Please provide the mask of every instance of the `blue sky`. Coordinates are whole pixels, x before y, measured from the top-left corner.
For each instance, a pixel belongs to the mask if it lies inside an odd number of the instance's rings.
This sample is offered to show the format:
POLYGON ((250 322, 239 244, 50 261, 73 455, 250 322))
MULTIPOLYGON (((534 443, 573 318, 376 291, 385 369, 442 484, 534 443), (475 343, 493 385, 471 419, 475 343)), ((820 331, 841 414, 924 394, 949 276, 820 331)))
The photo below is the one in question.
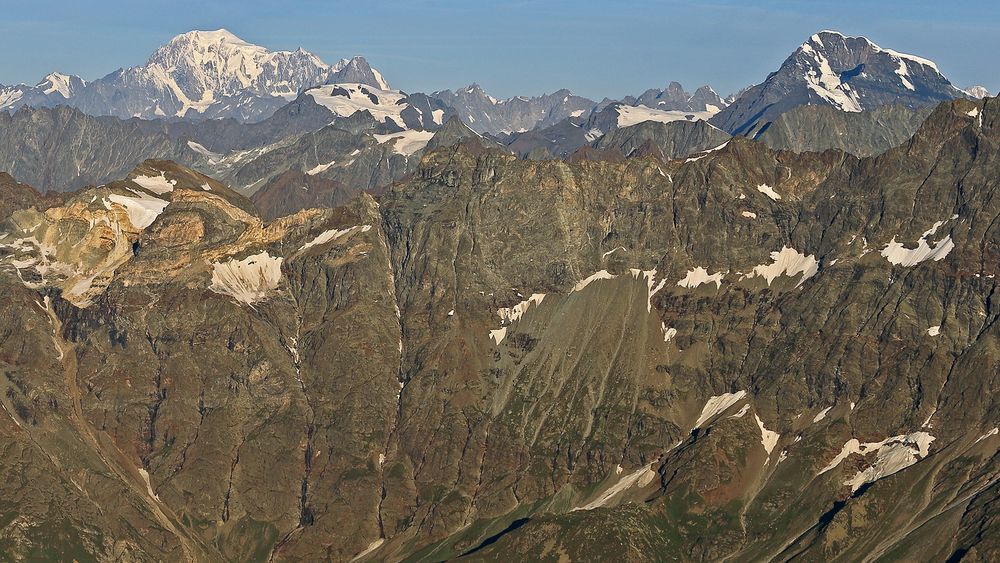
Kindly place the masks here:
POLYGON ((245 39, 274 49, 306 48, 329 62, 356 54, 365 55, 394 87, 413 92, 461 87, 475 81, 497 96, 537 94, 565 87, 590 98, 619 97, 677 80, 690 90, 708 83, 723 95, 761 80, 813 32, 826 28, 852 35, 865 35, 880 45, 936 60, 943 73, 961 88, 983 83, 995 94, 1000 85, 1000 3, 993 1, 787 1, 742 2, 719 0, 705 2, 558 0, 473 0, 231 1, 200 2, 180 0, 81 2, 77 0, 50 0, 46 2, 4 2, 0 33, 0 83, 33 83, 53 69, 93 79, 117 69, 142 63, 155 48, 184 30, 226 28, 245 39))

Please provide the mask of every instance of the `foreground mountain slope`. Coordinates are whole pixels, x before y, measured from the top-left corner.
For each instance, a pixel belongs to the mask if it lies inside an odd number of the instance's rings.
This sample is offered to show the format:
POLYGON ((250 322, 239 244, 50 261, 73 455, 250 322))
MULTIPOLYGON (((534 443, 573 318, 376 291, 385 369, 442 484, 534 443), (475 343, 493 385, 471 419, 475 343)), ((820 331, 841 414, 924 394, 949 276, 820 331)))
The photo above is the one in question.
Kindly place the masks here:
POLYGON ((663 160, 651 152, 625 160, 525 161, 470 137, 425 154, 415 174, 392 185, 377 203, 366 195, 337 210, 307 210, 264 222, 246 199, 217 182, 171 163, 146 162, 126 179, 14 211, 3 225, 0 277, 11 297, 5 303, 3 406, 5 483, 29 483, 42 459, 57 460, 37 486, 54 487, 68 510, 53 513, 38 505, 4 508, 3 547, 24 557, 43 549, 101 559, 292 560, 415 560, 524 558, 705 560, 911 558, 995 557, 998 400, 993 392, 1000 355, 995 310, 1000 101, 943 103, 908 142, 877 157, 861 159, 838 151, 795 154, 742 138, 680 160, 663 160))
POLYGON ((845 112, 869 111, 884 105, 901 105, 912 108, 934 105, 950 99, 971 97, 947 81, 933 61, 883 48, 863 37, 848 37, 833 31, 824 31, 813 35, 785 60, 779 69, 768 76, 765 81, 745 91, 731 104, 712 118, 712 124, 735 135, 757 135, 781 114, 795 107, 808 104, 829 105, 845 112))
MULTIPOLYGON (((376 458, 385 445, 397 393, 398 323, 392 302, 392 281, 384 252, 369 245, 380 237, 374 203, 364 199, 350 210, 307 212, 264 225, 245 199, 212 180, 167 163, 148 162, 127 180, 78 194, 56 209, 16 212, 8 227, 26 225, 22 243, 9 244, 5 280, 19 280, 5 306, 9 312, 23 305, 24 330, 7 333, 5 362, 16 376, 6 379, 4 406, 15 418, 5 418, 5 450, 17 445, 24 454, 6 457, 5 469, 55 467, 35 492, 3 496, 26 503, 55 480, 66 502, 87 494, 80 507, 66 510, 65 534, 48 516, 22 504, 19 522, 5 526, 4 552, 27 556, 35 546, 51 545, 99 558, 237 560, 260 559, 293 534, 311 545, 310 560, 324 555, 323 540, 309 540, 345 530, 346 515, 372 513, 379 500, 376 458), (89 516, 86 507, 105 512, 109 497, 121 506, 110 516, 89 516), (31 287, 64 289, 43 299, 31 287), (364 433, 340 433, 347 420, 364 433), (92 230, 73 228, 82 220, 99 226, 92 230), (320 366, 341 365, 343 378, 320 366), (114 247, 98 242, 110 234, 114 247)), ((355 536, 379 533, 375 522, 358 521, 355 536)))
MULTIPOLYGON (((619 166, 596 163, 563 169, 551 163, 523 164, 547 203, 526 208, 508 195, 496 220, 483 216, 515 181, 512 168, 487 157, 429 174, 412 211, 437 200, 439 220, 423 227, 404 221, 388 231, 406 233, 396 260, 405 266, 398 287, 434 287, 434 292, 403 293, 400 300, 408 361, 417 368, 403 392, 403 409, 440 430, 431 437, 404 423, 405 465, 419 482, 441 473, 460 484, 458 495, 436 495, 417 515, 421 530, 433 537, 442 519, 463 532, 419 556, 432 560, 467 552, 509 527, 513 529, 479 555, 567 553, 571 558, 593 557, 599 542, 578 539, 627 529, 640 558, 682 548, 680 559, 717 559, 726 554, 780 552, 800 534, 817 538, 792 549, 835 556, 874 546, 906 497, 891 491, 896 479, 856 486, 926 458, 899 476, 912 484, 934 466, 948 470, 929 480, 958 496, 929 497, 900 512, 930 518, 953 503, 967 503, 992 483, 996 404, 985 392, 994 383, 978 369, 998 362, 994 312, 988 303, 996 272, 979 267, 982 249, 996 246, 990 184, 964 184, 962 202, 955 206, 955 177, 977 177, 996 164, 995 100, 980 126, 977 106, 960 104, 942 109, 917 140, 876 160, 859 161, 833 153, 809 157, 777 156, 741 140, 690 162, 663 168, 633 160, 627 166, 649 180, 651 193, 671 194, 659 205, 639 190, 623 201, 620 186, 643 185, 619 176, 591 184, 619 166), (506 307, 537 293, 525 305, 501 312, 492 325, 493 360, 469 326, 482 326, 480 299, 506 307), (653 497, 662 499, 644 509, 624 508, 591 518, 585 511, 550 517, 577 506, 593 507, 653 497), (457 224, 494 225, 500 235, 484 239, 450 226, 464 211, 477 214, 457 224), (703 409, 710 394, 720 399, 735 396, 731 409, 703 409), (863 506, 871 507, 871 524, 843 519, 863 506), (489 409, 459 408, 456 398, 480 398, 489 409), (821 221, 798 221, 795 209, 817 209, 821 221), (575 218, 590 206, 611 224, 575 218), (900 379, 916 378, 924 392, 914 396, 900 379), (456 193, 447 208, 427 191, 456 193), (864 190, 845 188, 858 173, 867 177, 864 190), (862 457, 849 448, 852 438, 870 444, 862 457), (909 459, 891 470, 876 455, 909 459), (639 209, 671 220, 647 223, 639 209), (628 526, 607 519, 637 512, 628 526), (928 251, 903 252, 921 239, 928 251), (720 530, 716 537, 698 537, 707 526, 720 530), (892 186, 892 198, 879 194, 879 186, 892 186), (431 389, 454 389, 445 399, 431 389), (936 236, 922 234, 939 221, 936 236), (546 248, 525 242, 545 238, 546 248), (599 192, 619 195, 602 201, 599 192)), ((946 552, 962 532, 953 525, 936 536, 933 543, 946 552)), ((880 549, 902 549, 914 538, 898 520, 899 534, 880 549)), ((395 551, 376 551, 382 558, 402 556, 414 543, 404 543, 395 551)), ((382 205, 391 218, 401 211, 388 200, 382 205)))

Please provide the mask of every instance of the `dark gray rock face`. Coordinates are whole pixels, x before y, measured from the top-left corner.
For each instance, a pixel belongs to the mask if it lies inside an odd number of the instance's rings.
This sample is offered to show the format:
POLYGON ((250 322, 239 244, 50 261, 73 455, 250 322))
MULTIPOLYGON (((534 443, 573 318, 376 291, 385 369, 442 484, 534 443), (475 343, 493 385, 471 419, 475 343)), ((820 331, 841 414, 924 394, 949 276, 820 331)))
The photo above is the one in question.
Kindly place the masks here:
POLYGON ((812 36, 783 62, 780 68, 761 83, 747 90, 711 120, 714 125, 732 134, 756 136, 780 115, 792 108, 809 104, 829 105, 846 112, 870 110, 886 105, 902 105, 912 109, 936 104, 949 99, 970 97, 967 93, 953 86, 940 72, 933 62, 880 47, 864 37, 847 37, 837 32, 825 31, 812 36))
MULTIPOLYGON (((366 108, 349 106, 340 109, 343 116, 316 102, 312 95, 305 92, 267 118, 255 123, 243 123, 233 118, 192 121, 121 119, 110 116, 90 116, 77 109, 64 106, 38 109, 21 108, 12 115, 0 111, 0 157, 6 170, 41 190, 69 191, 91 184, 98 184, 120 177, 146 159, 152 158, 176 161, 242 187, 256 183, 258 189, 266 178, 274 177, 292 168, 307 170, 321 163, 313 163, 303 168, 308 158, 322 155, 345 162, 350 159, 340 157, 371 142, 370 134, 390 133, 413 128, 436 130, 455 113, 439 101, 421 94, 397 96, 402 103, 392 105, 396 120, 378 121, 366 108), (298 138, 325 128, 341 131, 351 140, 345 150, 325 155, 325 145, 307 146, 316 137, 298 138)), ((389 165, 394 172, 384 175, 366 167, 342 179, 358 186, 356 191, 375 189, 401 176, 403 171, 389 165)), ((365 158, 354 160, 360 165, 365 158)))
POLYGON ((635 125, 618 129, 602 137, 593 144, 596 149, 613 149, 628 157, 635 155, 641 151, 649 150, 655 147, 656 153, 666 159, 680 158, 717 147, 730 139, 730 135, 712 126, 704 121, 679 121, 664 123, 649 121, 635 125))
MULTIPOLYGON (((665 135, 687 137, 688 132, 716 129, 704 122, 710 112, 704 110, 694 111, 658 108, 654 109, 648 106, 631 104, 626 102, 609 102, 585 117, 570 117, 548 127, 511 135, 507 143, 508 149, 521 157, 534 159, 565 158, 583 147, 597 147, 600 139, 622 128, 631 130, 640 125, 653 124, 642 130, 646 132, 655 130, 672 131, 665 135), (657 127, 674 123, 687 123, 692 127, 657 127)), ((662 138, 661 148, 665 149, 664 155, 684 156, 686 148, 700 147, 700 141, 690 143, 680 138, 675 138, 675 143, 662 138)), ((717 130, 705 134, 710 137, 724 140, 728 135, 717 130)), ((601 150, 611 145, 600 145, 601 150)))
POLYGON ((685 91, 679 82, 671 82, 665 90, 650 89, 637 97, 627 97, 622 101, 629 105, 642 105, 655 109, 689 111, 719 111, 728 104, 708 85, 698 88, 692 95, 685 91))
POLYGON ((542 159, 565 158, 580 148, 592 144, 599 136, 598 132, 587 126, 589 120, 578 118, 567 118, 553 125, 547 127, 513 135, 507 145, 508 150, 523 158, 542 159))
POLYGON ((447 90, 435 92, 429 95, 440 100, 446 105, 454 109, 465 124, 478 133, 505 134, 527 131, 552 125, 566 118, 583 116, 596 106, 596 102, 574 95, 567 90, 561 90, 548 94, 529 98, 521 96, 503 100, 499 100, 490 96, 476 83, 466 88, 456 91, 447 90))
POLYGON ((110 116, 96 117, 86 115, 75 109, 63 106, 49 109, 22 108, 12 115, 0 111, 0 160, 5 171, 40 190, 70 191, 90 184, 95 185, 121 177, 145 159, 153 157, 168 159, 193 165, 201 156, 182 141, 161 132, 145 131, 131 123, 110 116))
POLYGON ((859 156, 873 156, 906 142, 918 129, 924 120, 934 109, 930 106, 912 109, 902 106, 882 106, 870 111, 858 112, 844 112, 830 106, 808 105, 794 108, 778 116, 767 129, 759 133, 755 138, 775 149, 792 150, 798 152, 837 149, 859 156))

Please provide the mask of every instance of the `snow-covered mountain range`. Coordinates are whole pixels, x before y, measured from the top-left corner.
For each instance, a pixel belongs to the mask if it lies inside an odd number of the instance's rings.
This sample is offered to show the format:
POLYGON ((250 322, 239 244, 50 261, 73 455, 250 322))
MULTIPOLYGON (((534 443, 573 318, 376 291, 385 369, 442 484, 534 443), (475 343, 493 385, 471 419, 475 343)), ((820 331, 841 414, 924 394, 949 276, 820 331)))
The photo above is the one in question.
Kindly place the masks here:
POLYGON ((556 137, 568 132, 580 142, 613 129, 647 121, 710 120, 713 125, 732 134, 759 136, 778 115, 801 105, 827 105, 846 112, 868 111, 886 105, 900 105, 913 109, 960 97, 982 98, 990 93, 980 86, 962 90, 952 85, 931 60, 882 48, 865 37, 851 37, 829 30, 812 35, 761 83, 724 98, 707 85, 689 93, 677 82, 622 99, 589 100, 564 89, 538 96, 492 97, 476 83, 464 88, 416 95, 393 90, 379 71, 359 56, 329 65, 307 50, 275 51, 247 42, 226 30, 184 32, 157 49, 143 65, 122 69, 88 83, 76 76, 54 72, 35 85, 0 86, 0 109, 12 111, 24 106, 43 107, 70 105, 90 115, 109 115, 121 118, 205 120, 230 117, 242 122, 260 122, 291 103, 301 105, 303 96, 329 110, 318 112, 317 128, 329 123, 327 116, 344 117, 365 110, 379 122, 404 129, 438 127, 453 113, 476 132, 511 139, 523 133, 554 128, 556 137), (579 128, 593 116, 600 126, 588 127, 582 137, 569 127, 579 128))
POLYGON ((58 72, 52 72, 33 86, 22 84, 7 86, 0 86, 0 108, 14 108, 26 105, 33 106, 48 106, 64 104, 71 98, 85 88, 86 82, 79 77, 58 72))
POLYGON ((211 31, 191 31, 177 36, 156 50, 143 65, 120 70, 87 84, 77 77, 54 73, 34 87, 16 86, 0 90, 0 108, 13 109, 25 105, 42 106, 71 105, 93 115, 111 115, 123 118, 210 118, 233 117, 243 121, 256 121, 267 117, 307 88, 328 83, 363 83, 388 91, 389 86, 379 72, 371 67, 363 57, 354 57, 329 65, 313 54, 300 48, 294 51, 274 51, 245 41, 225 29, 211 31))

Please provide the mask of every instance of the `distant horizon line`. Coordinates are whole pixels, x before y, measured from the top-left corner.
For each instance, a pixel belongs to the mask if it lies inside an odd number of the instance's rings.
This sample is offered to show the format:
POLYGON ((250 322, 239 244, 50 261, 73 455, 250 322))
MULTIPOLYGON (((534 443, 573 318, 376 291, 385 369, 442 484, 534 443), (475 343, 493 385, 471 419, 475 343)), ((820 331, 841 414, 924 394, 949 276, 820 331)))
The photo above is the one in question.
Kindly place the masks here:
MULTIPOLYGON (((328 66, 333 66, 314 51, 308 49, 301 45, 294 49, 273 49, 260 43, 248 41, 225 26, 215 29, 192 29, 172 35, 170 39, 156 47, 143 63, 130 66, 119 66, 111 71, 89 79, 77 74, 62 71, 58 69, 49 71, 38 81, 33 84, 24 81, 9 83, 0 80, 0 89, 21 86, 36 87, 44 83, 46 79, 54 75, 80 79, 86 85, 119 72, 148 64, 150 58, 156 50, 162 48, 178 38, 194 33, 226 33, 248 46, 259 47, 270 53, 292 53, 300 51, 312 55, 328 66)), ((626 97, 635 97, 649 90, 665 89, 676 82, 685 92, 692 93, 681 81, 671 80, 666 85, 647 87, 644 91, 626 94, 618 98, 605 94, 599 99, 595 96, 589 96, 577 93, 568 87, 560 87, 548 92, 518 94, 496 98, 500 101, 508 101, 523 97, 536 98, 548 96, 564 90, 574 95, 598 102, 619 100, 626 97)), ((848 39, 864 39, 875 47, 884 51, 915 59, 923 59, 940 72, 935 62, 922 56, 903 53, 882 47, 866 35, 852 35, 830 28, 825 28, 810 35, 796 49, 807 43, 811 38, 824 33, 835 34, 848 39)), ((448 90, 454 93, 476 87, 489 95, 489 90, 481 85, 478 78, 465 85, 435 89, 430 91, 396 88, 390 84, 392 89, 410 94, 417 93, 432 94, 448 90)), ((727 100, 760 83, 756 82, 745 85, 724 95, 720 94, 710 82, 704 82, 693 91, 707 86, 722 99, 727 100)), ((983 88, 993 96, 992 91, 980 82, 969 85, 959 85, 948 80, 953 86, 965 92, 977 88, 983 88)), ((361 58, 370 63, 367 55, 357 54, 338 58, 338 62, 361 58)))

